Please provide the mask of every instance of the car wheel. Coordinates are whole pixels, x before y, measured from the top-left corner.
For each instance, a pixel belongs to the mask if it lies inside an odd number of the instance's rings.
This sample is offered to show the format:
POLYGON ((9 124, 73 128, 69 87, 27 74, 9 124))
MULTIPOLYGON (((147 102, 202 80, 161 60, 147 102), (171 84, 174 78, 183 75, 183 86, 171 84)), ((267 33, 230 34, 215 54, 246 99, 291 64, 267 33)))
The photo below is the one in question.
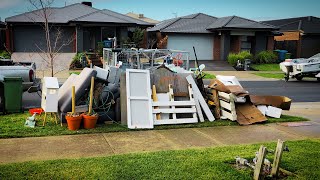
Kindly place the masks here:
POLYGON ((303 79, 303 76, 296 76, 296 78, 299 82, 300 81, 303 79))

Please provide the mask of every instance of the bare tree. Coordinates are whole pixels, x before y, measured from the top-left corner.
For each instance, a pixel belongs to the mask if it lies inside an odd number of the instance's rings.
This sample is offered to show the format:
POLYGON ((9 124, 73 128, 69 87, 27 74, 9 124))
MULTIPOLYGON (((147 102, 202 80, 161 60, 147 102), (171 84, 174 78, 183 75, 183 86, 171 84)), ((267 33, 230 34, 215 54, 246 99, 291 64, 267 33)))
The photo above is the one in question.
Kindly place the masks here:
POLYGON ((36 46, 43 54, 43 55, 39 53, 41 57, 46 63, 49 67, 51 71, 51 75, 52 77, 57 73, 61 71, 61 70, 57 72, 54 71, 55 66, 54 61, 55 63, 55 59, 63 47, 70 45, 74 40, 74 37, 71 38, 65 41, 60 41, 62 40, 63 32, 60 27, 50 24, 50 17, 52 14, 52 9, 51 7, 54 1, 55 0, 28 0, 29 2, 35 10, 31 13, 32 15, 27 17, 30 19, 36 24, 39 24, 43 28, 45 35, 46 48, 41 48, 37 43, 36 46))

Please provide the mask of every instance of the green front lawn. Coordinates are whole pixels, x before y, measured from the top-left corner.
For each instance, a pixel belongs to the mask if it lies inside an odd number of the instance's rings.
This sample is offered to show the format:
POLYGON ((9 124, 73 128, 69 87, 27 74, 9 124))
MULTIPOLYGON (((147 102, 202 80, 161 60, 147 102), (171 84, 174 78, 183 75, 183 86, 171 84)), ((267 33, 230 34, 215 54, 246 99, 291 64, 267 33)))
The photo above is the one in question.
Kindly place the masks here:
POLYGON ((249 65, 252 66, 250 67, 258 71, 281 71, 279 65, 280 64, 253 64, 249 65))
MULTIPOLYGON (((185 150, 130 154, 109 156, 110 157, 87 158, 67 160, 58 160, 18 163, 0 165, 0 179, 228 179, 252 179, 253 171, 248 169, 239 170, 230 164, 235 162, 235 157, 238 156, 248 159, 250 162, 254 158, 255 152, 258 151, 260 144, 243 145, 209 148, 185 150)), ((284 152, 282 156, 280 167, 295 174, 296 176, 287 177, 287 179, 319 179, 320 175, 319 167, 320 165, 320 155, 319 151, 320 143, 320 139, 310 139, 312 140, 289 141, 285 143, 289 148, 290 152, 284 152)), ((274 142, 270 143, 264 143, 263 145, 271 149, 275 149, 277 143, 274 142)), ((268 153, 267 158, 272 162, 274 156, 268 153)))
MULTIPOLYGON (((117 123, 111 124, 97 124, 96 128, 88 130, 84 129, 80 129, 77 131, 72 131, 68 130, 65 126, 61 127, 59 123, 58 125, 52 120, 48 119, 45 127, 42 126, 42 120, 37 121, 37 127, 33 128, 24 127, 24 124, 27 117, 30 116, 28 113, 22 114, 0 115, 0 138, 8 138, 31 137, 45 136, 68 135, 80 134, 101 133, 116 132, 131 131, 125 126, 121 125, 117 123)), ((237 126, 239 123, 226 120, 217 120, 213 122, 207 121, 203 123, 189 124, 173 125, 169 125, 155 126, 154 130, 166 129, 189 128, 202 127, 225 126, 237 126)), ((301 121, 309 121, 305 118, 284 115, 279 119, 270 118, 266 123, 280 122, 301 121)))
POLYGON ((284 79, 284 75, 285 77, 284 73, 253 73, 251 74, 255 74, 255 75, 267 78, 284 79))

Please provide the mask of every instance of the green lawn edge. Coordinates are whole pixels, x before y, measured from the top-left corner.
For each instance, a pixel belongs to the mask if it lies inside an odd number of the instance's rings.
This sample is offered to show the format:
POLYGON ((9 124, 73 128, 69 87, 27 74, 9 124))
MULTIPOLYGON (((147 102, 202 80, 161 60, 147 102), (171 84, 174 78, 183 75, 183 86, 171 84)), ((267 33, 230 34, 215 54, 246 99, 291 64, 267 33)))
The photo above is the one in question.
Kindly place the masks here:
POLYGON ((252 74, 263 77, 268 78, 283 79, 284 79, 284 75, 285 77, 284 73, 262 73, 258 72, 260 73, 252 73, 252 74))
MULTIPOLYGON (((80 129, 76 131, 72 131, 68 130, 65 126, 61 127, 60 124, 55 124, 54 121, 49 119, 44 127, 42 126, 42 121, 37 121, 37 125, 39 125, 34 128, 24 127, 25 119, 29 116, 28 112, 23 114, 15 114, 0 116, 0 138, 12 138, 35 137, 49 136, 70 135, 88 134, 97 133, 125 132, 128 131, 138 131, 136 130, 131 130, 124 126, 118 123, 108 124, 97 124, 96 128, 92 129, 80 129)), ((202 123, 189 124, 167 125, 155 126, 154 130, 176 129, 183 128, 201 128, 205 127, 226 126, 239 126, 236 121, 222 120, 216 120, 213 122, 206 121, 202 123)), ((268 121, 261 124, 284 122, 309 121, 308 119, 301 117, 292 116, 286 115, 282 115, 280 119, 272 118, 268 118, 268 121)))
MULTIPOLYGON (((115 155, 103 157, 74 159, 68 159, 15 163, 0 165, 0 179, 97 179, 248 179, 252 179, 253 171, 248 169, 242 170, 238 170, 230 164, 235 162, 235 157, 239 156, 247 159, 251 162, 256 152, 261 144, 270 149, 275 149, 276 142, 263 143, 247 145, 238 145, 182 150, 176 150, 129 154, 115 155)), ((319 150, 320 144, 320 139, 305 139, 307 140, 287 141, 286 143, 290 151, 282 153, 282 159, 280 167, 297 175, 288 177, 285 179, 318 179, 320 175, 318 168, 320 164, 319 160, 320 156, 319 150)), ((268 154, 267 157, 272 163, 273 158, 273 154, 268 154)))
POLYGON ((281 71, 279 64, 251 64, 250 67, 255 70, 258 71, 281 71))

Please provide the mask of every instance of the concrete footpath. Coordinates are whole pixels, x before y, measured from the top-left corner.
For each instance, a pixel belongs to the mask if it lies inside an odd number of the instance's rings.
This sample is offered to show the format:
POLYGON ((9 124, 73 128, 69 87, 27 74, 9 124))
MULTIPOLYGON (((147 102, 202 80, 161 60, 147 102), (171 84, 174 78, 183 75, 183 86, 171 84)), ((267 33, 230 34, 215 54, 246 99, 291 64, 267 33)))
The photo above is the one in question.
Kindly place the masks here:
POLYGON ((0 164, 17 162, 47 160, 58 159, 66 159, 92 157, 111 156, 109 155, 132 153, 171 150, 223 146, 241 144, 248 144, 275 141, 278 139, 289 140, 294 140, 310 138, 320 138, 320 103, 294 103, 290 112, 285 113, 292 114, 310 118, 312 121, 307 122, 306 126, 290 127, 280 124, 276 124, 241 126, 234 126, 199 128, 174 129, 170 130, 157 130, 139 131, 78 135, 40 137, 4 139, 0 139, 0 164))

